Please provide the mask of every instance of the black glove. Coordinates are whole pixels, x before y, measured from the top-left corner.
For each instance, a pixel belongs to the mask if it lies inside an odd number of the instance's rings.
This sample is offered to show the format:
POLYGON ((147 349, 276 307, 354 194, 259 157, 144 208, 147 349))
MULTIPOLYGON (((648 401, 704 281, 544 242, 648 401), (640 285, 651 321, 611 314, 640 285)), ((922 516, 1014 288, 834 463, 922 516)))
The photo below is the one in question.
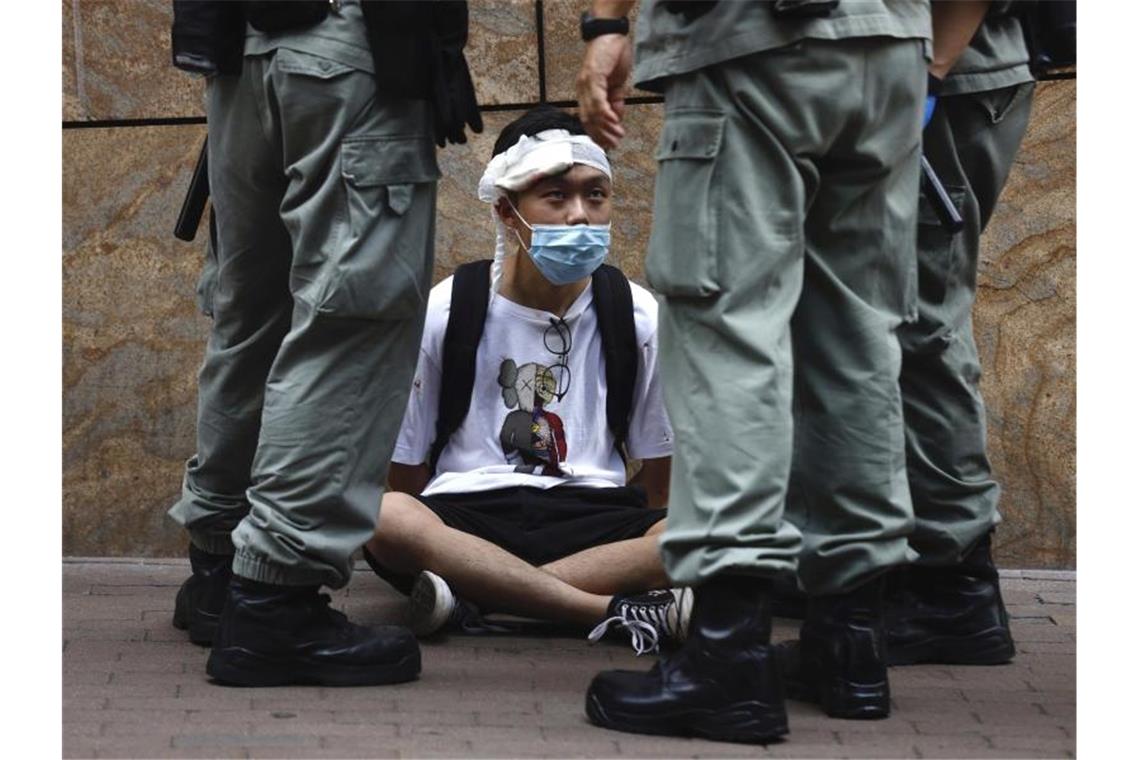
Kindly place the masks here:
POLYGON ((474 133, 482 133, 483 125, 470 73, 462 50, 441 46, 433 39, 432 94, 434 128, 436 144, 443 148, 447 142, 458 144, 466 143, 465 127, 470 126, 474 133))
POLYGON ((431 21, 430 25, 431 75, 431 94, 436 142, 439 147, 444 147, 447 142, 462 144, 466 142, 464 130, 468 125, 477 133, 482 132, 483 126, 470 73, 463 52, 467 41, 468 25, 468 3, 445 0, 430 4, 431 21))

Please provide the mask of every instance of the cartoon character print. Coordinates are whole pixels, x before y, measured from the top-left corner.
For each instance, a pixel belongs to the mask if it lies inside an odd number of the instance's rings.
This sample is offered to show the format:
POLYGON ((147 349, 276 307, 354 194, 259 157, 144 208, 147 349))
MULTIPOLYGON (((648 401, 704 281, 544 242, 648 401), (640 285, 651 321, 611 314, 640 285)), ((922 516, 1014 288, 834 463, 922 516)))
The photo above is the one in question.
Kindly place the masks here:
POLYGON ((567 448, 566 437, 561 417, 543 408, 555 398, 557 382, 551 368, 537 363, 527 363, 520 366, 512 359, 506 359, 501 364, 498 379, 504 403, 511 411, 504 421, 500 434, 500 442, 508 462, 516 464, 515 471, 552 476, 565 476, 559 464, 566 460, 567 448))

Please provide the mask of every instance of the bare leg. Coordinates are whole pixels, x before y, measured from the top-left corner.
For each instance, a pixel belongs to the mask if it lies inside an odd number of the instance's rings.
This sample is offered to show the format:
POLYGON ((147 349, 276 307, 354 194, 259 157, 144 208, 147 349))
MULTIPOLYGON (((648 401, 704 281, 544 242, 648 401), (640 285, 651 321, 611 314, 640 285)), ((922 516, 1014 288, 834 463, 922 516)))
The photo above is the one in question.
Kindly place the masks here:
POLYGON ((558 578, 565 583, 586 592, 607 596, 624 592, 635 592, 668 587, 672 584, 665 572, 658 551, 658 535, 665 529, 666 519, 656 523, 641 537, 596 546, 544 565, 540 569, 558 578))
POLYGON ((412 573, 427 569, 445 578, 454 591, 482 608, 558 621, 591 624, 605 616, 610 598, 581 590, 535 567, 484 539, 446 526, 433 512, 413 497, 402 493, 388 493, 384 498, 376 533, 367 545, 369 551, 383 564, 395 570, 412 573))

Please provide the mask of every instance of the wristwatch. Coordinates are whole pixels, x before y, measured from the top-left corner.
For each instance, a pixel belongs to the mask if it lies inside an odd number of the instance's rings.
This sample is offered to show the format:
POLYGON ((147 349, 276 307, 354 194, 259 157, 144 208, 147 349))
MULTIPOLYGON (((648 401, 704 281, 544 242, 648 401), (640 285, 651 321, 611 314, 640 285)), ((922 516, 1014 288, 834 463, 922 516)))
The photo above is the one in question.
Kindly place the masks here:
POLYGON ((629 35, 629 22, 627 17, 613 18, 594 18, 589 11, 582 11, 580 22, 581 37, 585 41, 589 41, 601 35, 612 34, 629 35))

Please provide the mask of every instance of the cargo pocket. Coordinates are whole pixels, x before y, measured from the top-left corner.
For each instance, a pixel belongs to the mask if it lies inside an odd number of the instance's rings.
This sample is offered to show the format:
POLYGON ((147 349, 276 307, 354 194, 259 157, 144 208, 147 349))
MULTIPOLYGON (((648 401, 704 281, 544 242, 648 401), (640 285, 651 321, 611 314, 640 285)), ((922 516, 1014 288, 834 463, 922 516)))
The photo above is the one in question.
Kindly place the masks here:
MULTIPOLYGON (((943 227, 933 207, 924 194, 920 194, 918 213, 918 275, 920 300, 927 305, 939 305, 943 303, 951 278, 955 277, 954 245, 955 237, 943 227)), ((964 214, 966 188, 962 186, 943 185, 959 214, 964 214)), ((964 229, 959 235, 967 233, 964 229)))
POLYGON ((197 304, 200 311, 205 316, 213 318, 214 314, 214 303, 217 286, 218 271, 217 254, 217 232, 214 212, 212 206, 209 211, 208 224, 209 234, 206 248, 204 265, 196 287, 197 304))
POLYGON ((340 149, 340 170, 347 208, 339 241, 317 304, 318 313, 330 316, 376 319, 403 319, 419 314, 430 282, 434 220, 435 182, 440 176, 430 138, 419 135, 361 135, 343 139, 340 149))
POLYGON ((647 281, 660 294, 678 297, 706 297, 720 292, 718 257, 718 194, 713 184, 713 177, 722 143, 725 126, 725 115, 701 112, 667 115, 656 154, 658 169, 654 203, 653 223, 646 266, 647 281))
POLYGON ((344 63, 312 54, 286 48, 277 48, 274 57, 274 65, 278 70, 286 73, 303 75, 320 79, 331 79, 352 71, 358 71, 353 67, 344 63))
POLYGON ((1019 102, 1029 96, 1035 87, 1033 81, 1002 88, 975 93, 971 93, 966 96, 983 109, 992 124, 1000 124, 1019 102))

